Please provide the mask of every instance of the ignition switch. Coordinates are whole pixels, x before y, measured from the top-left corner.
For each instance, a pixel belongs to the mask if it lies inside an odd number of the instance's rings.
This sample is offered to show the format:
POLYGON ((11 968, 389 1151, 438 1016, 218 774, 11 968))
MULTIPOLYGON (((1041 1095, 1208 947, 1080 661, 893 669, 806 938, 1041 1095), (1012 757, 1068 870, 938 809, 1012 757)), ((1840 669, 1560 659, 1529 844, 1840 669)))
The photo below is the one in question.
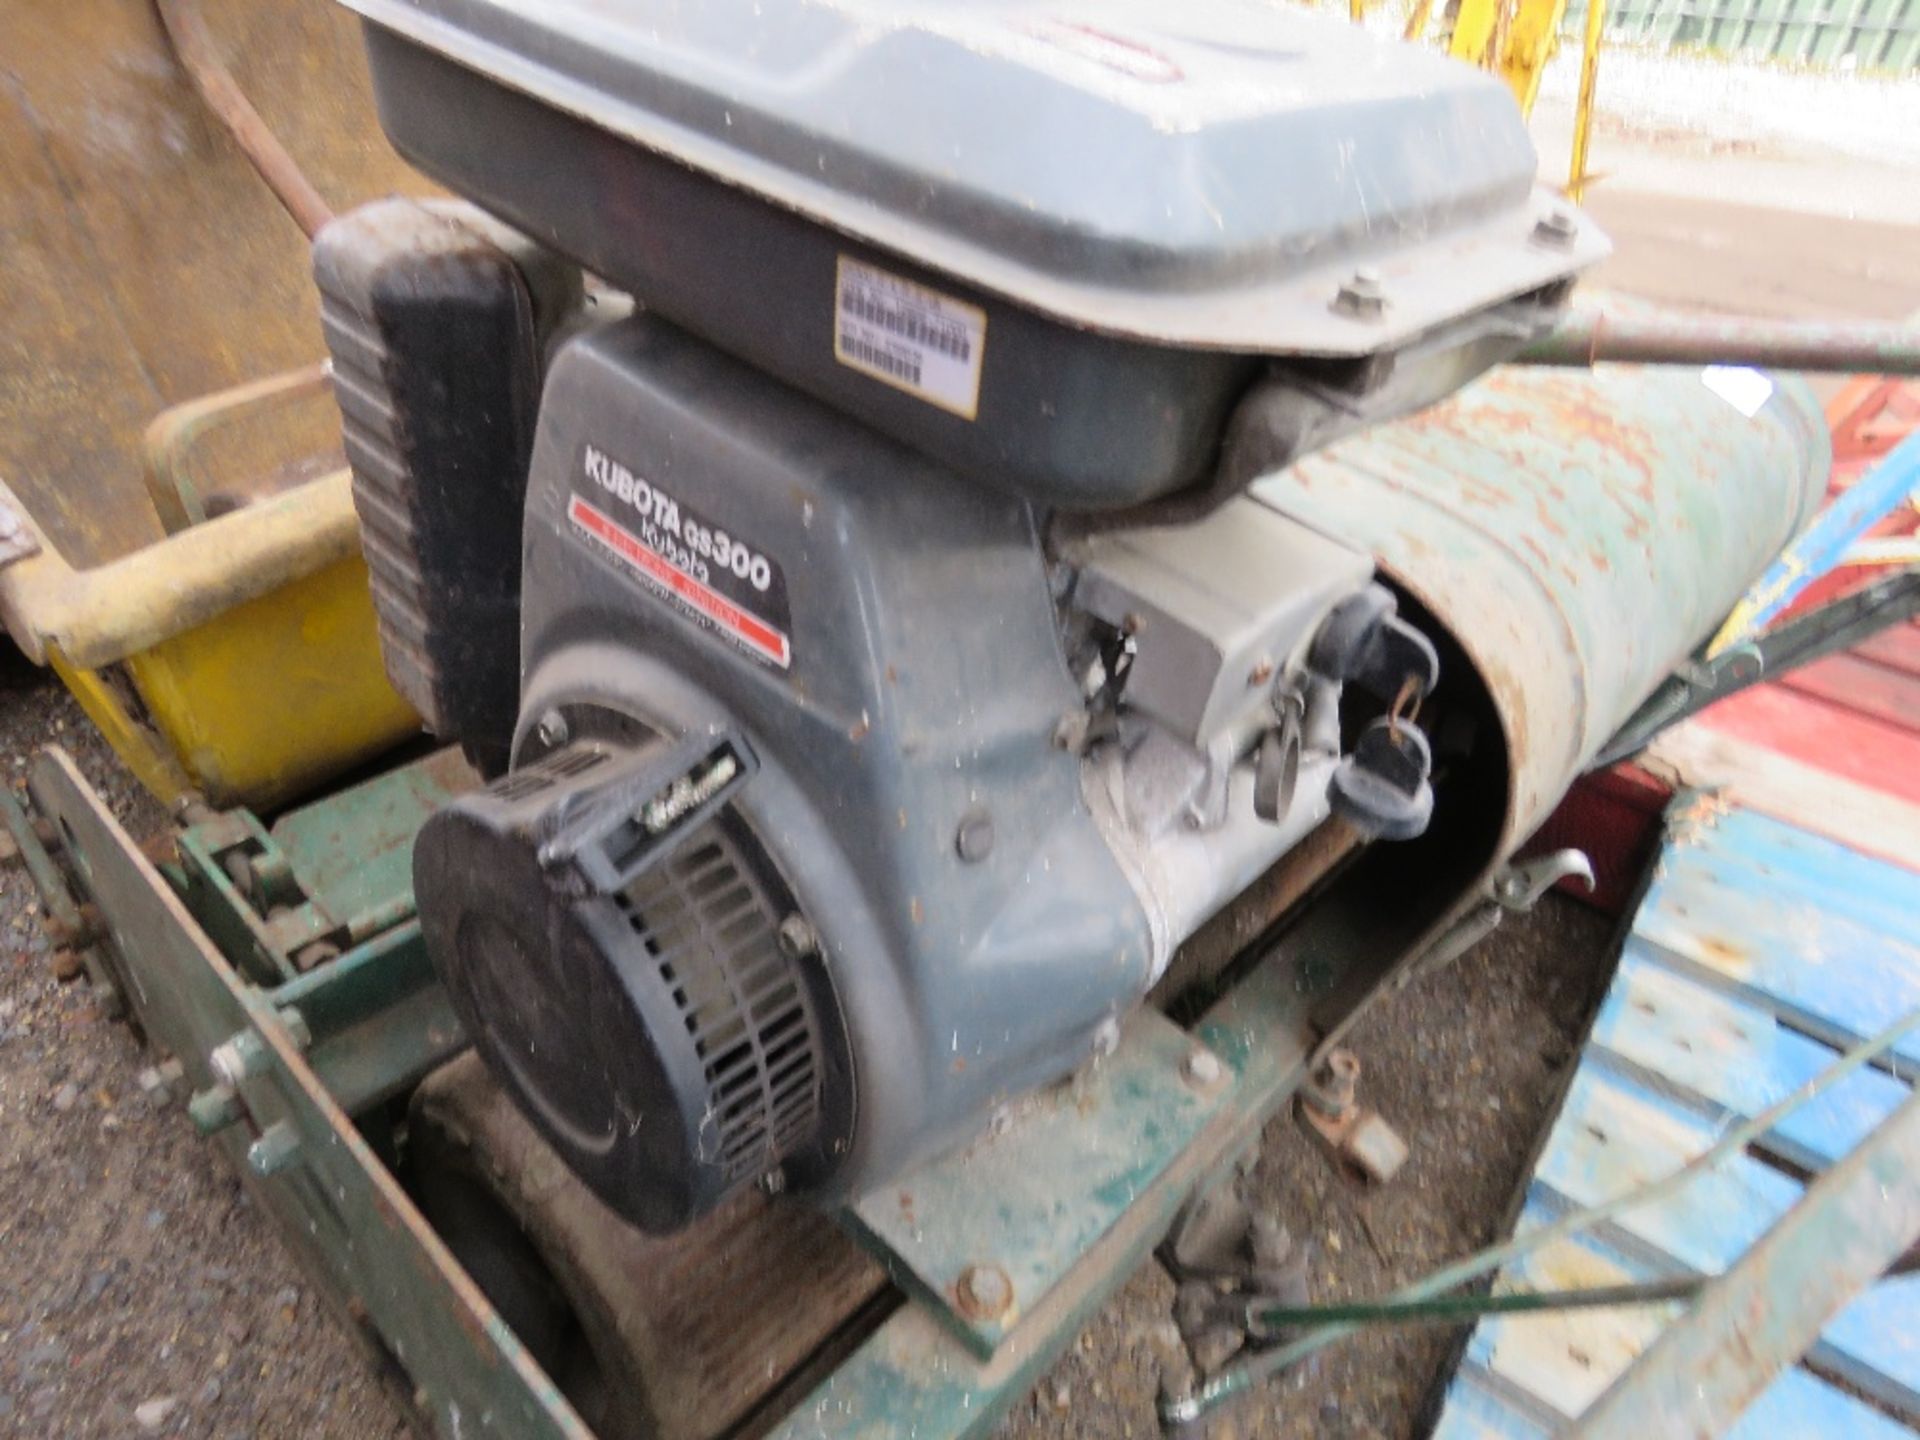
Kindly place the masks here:
POLYGON ((1309 651, 1308 668, 1335 681, 1354 683, 1383 701, 1396 702, 1411 683, 1414 701, 1422 697, 1438 682, 1438 658, 1431 641, 1397 615, 1397 601, 1385 587, 1374 584, 1337 605, 1322 624, 1309 651))
POLYGON ((1369 724, 1331 778, 1330 798, 1334 811, 1372 837, 1393 840, 1410 840, 1425 832, 1432 812, 1431 751, 1425 735, 1409 721, 1383 716, 1369 724))
POLYGON ((1396 599, 1385 587, 1375 584, 1337 606, 1318 630, 1308 657, 1309 669, 1328 680, 1354 684, 1391 705, 1390 713, 1370 723, 1335 772, 1329 788, 1333 810, 1370 836, 1392 840, 1413 839, 1426 830, 1433 807, 1431 746, 1409 713, 1438 681, 1438 655, 1429 639, 1398 616, 1396 599))

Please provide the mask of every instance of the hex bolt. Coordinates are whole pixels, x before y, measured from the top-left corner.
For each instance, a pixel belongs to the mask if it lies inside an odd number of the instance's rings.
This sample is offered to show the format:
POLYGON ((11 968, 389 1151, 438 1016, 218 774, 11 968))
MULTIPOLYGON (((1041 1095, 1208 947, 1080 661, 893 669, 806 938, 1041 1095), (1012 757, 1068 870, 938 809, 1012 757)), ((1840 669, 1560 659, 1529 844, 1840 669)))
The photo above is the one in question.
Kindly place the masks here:
POLYGON ((973 810, 962 817, 956 833, 956 851, 965 863, 980 863, 990 855, 994 842, 994 829, 991 817, 985 810, 973 810))
POLYGON ((243 1103, 235 1090, 227 1084, 217 1084, 190 1096, 187 1107, 189 1116, 196 1129, 204 1136, 212 1136, 240 1119, 245 1112, 243 1103))
POLYGON ((1358 1058, 1349 1051, 1337 1048, 1328 1056, 1322 1078, 1301 1088, 1301 1099, 1324 1116, 1337 1119, 1350 1113, 1356 1104, 1361 1068, 1358 1058))
POLYGON ((269 1177, 281 1172, 297 1160, 300 1149, 299 1135, 287 1121, 279 1121, 271 1125, 247 1148, 247 1163, 254 1173, 262 1177, 269 1177))
POLYGON ((257 1072, 265 1058, 262 1042, 257 1034, 251 1031, 241 1031, 216 1047, 209 1056, 209 1065, 218 1081, 229 1087, 237 1087, 240 1082, 257 1072))
POLYGON ((1578 233, 1578 223, 1573 213, 1565 207, 1557 207, 1536 223, 1532 233, 1532 239, 1539 244, 1556 248, 1566 248, 1572 244, 1578 233))
POLYGON ((780 949, 788 958, 797 959, 816 953, 819 945, 817 933, 812 925, 801 914, 795 913, 787 916, 778 927, 777 940, 780 949))
POLYGON ((1383 317, 1386 303, 1385 291, 1379 273, 1370 267, 1360 267, 1338 290, 1331 307, 1336 313, 1353 319, 1378 320, 1383 317))
POLYGON ((565 717, 558 709, 550 709, 542 714, 537 722, 536 733, 541 742, 551 748, 556 748, 567 743, 570 737, 570 729, 565 717))
POLYGON ((1196 1048, 1188 1053, 1182 1065, 1182 1076, 1189 1084, 1199 1088, 1210 1088, 1221 1080, 1225 1072, 1222 1062, 1214 1052, 1205 1048, 1196 1048))
POLYGON ((1004 1315, 1011 1307, 1013 1300, 1013 1285, 1005 1270, 997 1264, 969 1264, 961 1273, 956 1288, 956 1294, 960 1309, 971 1319, 990 1320, 1004 1315))

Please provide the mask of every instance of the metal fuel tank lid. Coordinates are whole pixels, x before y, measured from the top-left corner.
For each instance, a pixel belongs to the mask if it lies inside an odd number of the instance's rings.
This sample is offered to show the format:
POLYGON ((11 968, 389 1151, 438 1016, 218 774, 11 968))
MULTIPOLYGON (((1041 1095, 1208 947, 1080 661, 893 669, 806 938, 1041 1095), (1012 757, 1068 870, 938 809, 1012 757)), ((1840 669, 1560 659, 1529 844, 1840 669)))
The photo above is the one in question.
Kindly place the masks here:
POLYGON ((854 237, 894 251, 1077 327, 1166 345, 1270 354, 1359 355, 1393 347, 1436 326, 1563 279, 1606 255, 1608 244, 1592 222, 1541 224, 1565 204, 1535 183, 1537 160, 1517 107, 1501 81, 1428 50, 1380 39, 1347 22, 1250 0, 982 0, 635 0, 343 0, 365 18, 502 85, 854 237), (1343 307, 1335 299, 1360 268, 1385 299, 1381 306, 1343 307))

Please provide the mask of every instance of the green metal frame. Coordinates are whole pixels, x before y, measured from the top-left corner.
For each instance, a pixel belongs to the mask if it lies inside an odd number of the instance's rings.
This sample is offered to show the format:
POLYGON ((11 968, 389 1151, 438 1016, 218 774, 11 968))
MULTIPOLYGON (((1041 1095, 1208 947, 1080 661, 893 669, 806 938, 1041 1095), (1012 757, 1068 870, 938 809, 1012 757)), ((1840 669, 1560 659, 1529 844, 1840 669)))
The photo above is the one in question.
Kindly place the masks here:
MULTIPOLYGON (((217 948, 172 881, 153 865, 106 810, 64 752, 37 756, 28 783, 36 808, 55 825, 70 874, 104 916, 102 942, 111 968, 152 1043, 173 1055, 196 1094, 193 1108, 292 1247, 372 1350, 404 1368, 414 1397, 441 1433, 514 1435, 534 1440, 590 1440, 588 1431, 427 1224, 349 1110, 403 1090, 465 1044, 430 974, 414 921, 370 939, 327 964, 277 986, 254 984, 217 948)), ((321 803, 347 819, 366 797, 350 790, 321 803)), ((182 854, 208 851, 206 830, 182 854)), ((243 823, 236 832, 257 844, 260 831, 243 823)), ((234 887, 215 882, 211 893, 229 900, 234 887)))
MULTIPOLYGON (((449 753, 418 761, 265 824, 243 810, 202 819, 177 832, 174 860, 156 867, 109 815, 65 754, 42 753, 30 767, 29 794, 58 842, 37 852, 35 874, 68 916, 99 915, 84 940, 155 1046, 180 1064, 193 1120, 236 1164, 288 1240, 375 1355, 397 1363, 415 1402, 440 1434, 586 1437, 584 1426, 424 1220, 394 1174, 389 1107, 466 1043, 426 955, 411 900, 410 841, 425 817, 472 779, 449 753)), ((1153 1010, 1130 1018, 1112 1054, 1064 1087, 1020 1103, 993 1135, 866 1198, 841 1220, 883 1260, 907 1296, 774 1430, 780 1437, 985 1436, 1162 1238, 1194 1191, 1227 1173, 1301 1079, 1311 1048, 1310 1009, 1326 1007, 1346 967, 1269 960, 1257 965, 1188 1031, 1153 1010)), ((33 824, 10 814, 9 825, 38 847, 33 824)))

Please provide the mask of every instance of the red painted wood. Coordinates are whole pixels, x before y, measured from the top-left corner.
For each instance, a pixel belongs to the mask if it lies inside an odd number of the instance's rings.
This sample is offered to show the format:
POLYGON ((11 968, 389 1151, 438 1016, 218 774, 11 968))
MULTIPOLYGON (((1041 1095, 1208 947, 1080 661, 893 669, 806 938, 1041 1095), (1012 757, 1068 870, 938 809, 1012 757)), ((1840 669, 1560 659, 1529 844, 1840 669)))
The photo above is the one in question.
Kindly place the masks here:
POLYGON ((1920 732, 1871 718, 1775 683, 1759 686, 1717 704, 1703 713, 1699 722, 1740 739, 1772 749, 1827 772, 1920 805, 1920 732))
POLYGON ((1883 631, 1854 648, 1851 653, 1920 676, 1920 621, 1911 621, 1904 625, 1896 626, 1883 631))
POLYGON ((1920 676, 1849 653, 1836 655, 1791 671, 1777 682, 1783 687, 1901 728, 1920 731, 1920 676))

